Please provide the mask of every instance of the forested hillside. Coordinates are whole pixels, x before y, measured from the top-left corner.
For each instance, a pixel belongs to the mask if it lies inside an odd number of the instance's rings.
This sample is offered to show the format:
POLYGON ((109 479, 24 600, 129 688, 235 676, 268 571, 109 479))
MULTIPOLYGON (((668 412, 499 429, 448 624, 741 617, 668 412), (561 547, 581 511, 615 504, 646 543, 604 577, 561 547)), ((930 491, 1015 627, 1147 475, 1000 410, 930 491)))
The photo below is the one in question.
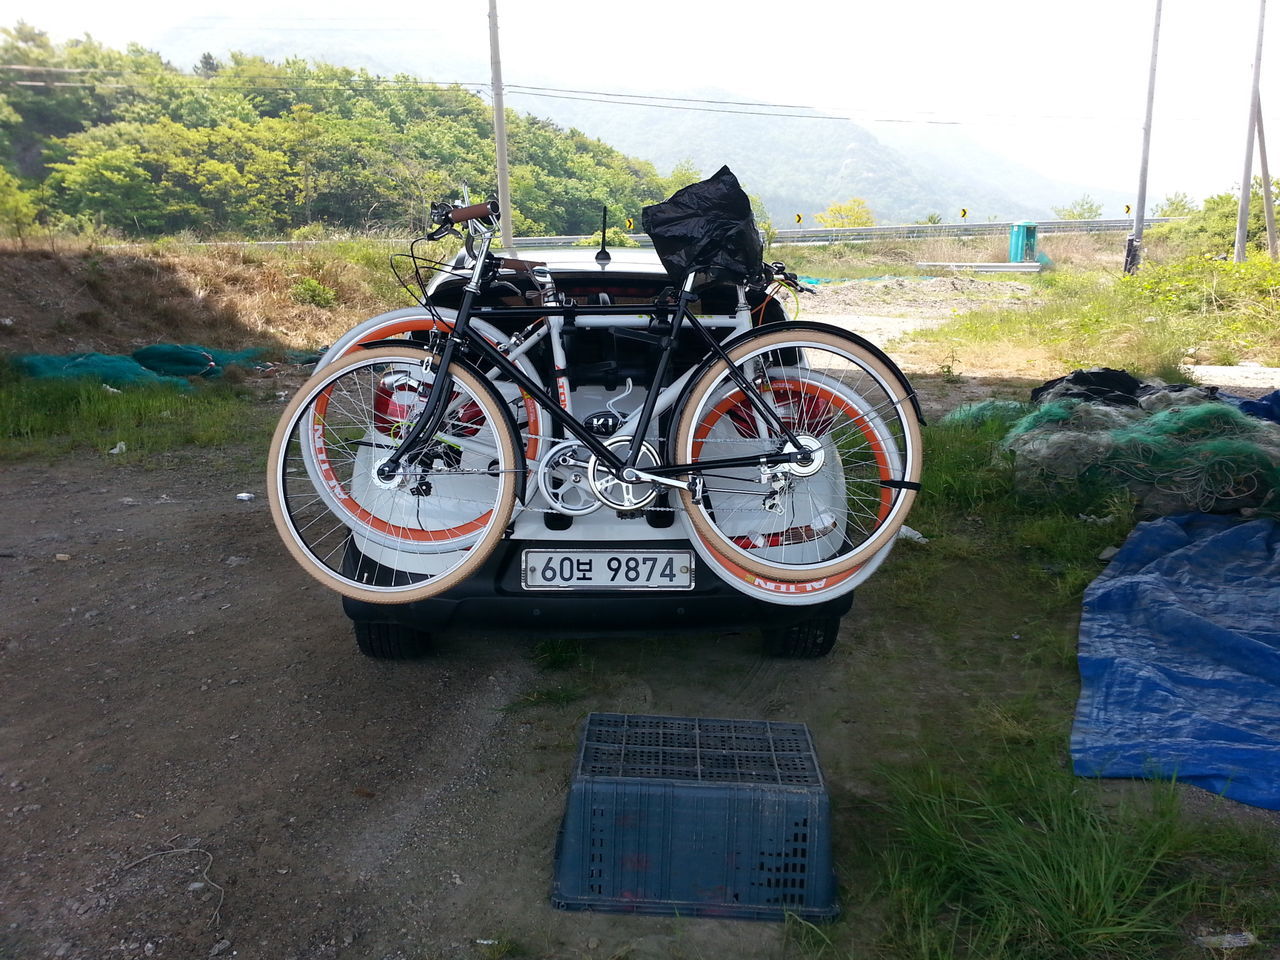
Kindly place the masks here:
MULTIPOLYGON (((460 87, 431 85, 404 74, 389 78, 339 66, 293 59, 280 63, 233 53, 223 61, 208 54, 189 72, 136 45, 120 52, 86 38, 56 45, 40 31, 21 24, 2 31, 0 87, 0 230, 21 233, 36 221, 71 229, 109 229, 131 236, 155 236, 188 230, 204 235, 277 236, 314 223, 356 229, 420 230, 432 200, 460 196, 464 186, 477 198, 495 191, 492 113, 488 103, 460 87)), ((685 182, 662 177, 651 163, 628 157, 599 140, 508 110, 509 153, 516 232, 523 235, 588 233, 598 228, 601 205, 608 205, 615 223, 685 182)))

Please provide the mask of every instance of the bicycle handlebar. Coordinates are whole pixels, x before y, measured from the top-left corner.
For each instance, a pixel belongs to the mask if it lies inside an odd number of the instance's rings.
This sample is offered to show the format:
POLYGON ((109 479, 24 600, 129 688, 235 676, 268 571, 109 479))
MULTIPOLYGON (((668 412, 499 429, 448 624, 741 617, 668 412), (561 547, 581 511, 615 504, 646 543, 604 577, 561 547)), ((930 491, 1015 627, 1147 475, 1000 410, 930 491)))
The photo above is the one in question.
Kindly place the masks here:
POLYGON ((498 217, 500 210, 497 201, 488 201, 461 208, 453 208, 447 214, 447 219, 452 223, 457 224, 477 219, 498 217))

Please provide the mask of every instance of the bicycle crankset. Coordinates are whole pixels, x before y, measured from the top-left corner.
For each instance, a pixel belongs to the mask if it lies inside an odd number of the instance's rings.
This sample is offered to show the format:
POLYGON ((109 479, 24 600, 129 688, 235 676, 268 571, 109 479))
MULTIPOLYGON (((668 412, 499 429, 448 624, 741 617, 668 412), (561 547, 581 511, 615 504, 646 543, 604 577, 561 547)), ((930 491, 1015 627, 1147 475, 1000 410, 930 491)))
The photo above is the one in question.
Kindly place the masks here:
POLYGON ((597 498, 588 477, 591 456, 589 450, 575 440, 568 440, 556 445, 539 461, 537 477, 538 488, 552 509, 559 513, 571 516, 581 516, 589 514, 600 508, 601 500, 597 498))
MULTIPOLYGON (((643 509, 655 500, 659 492, 658 486, 652 482, 642 481, 629 482, 623 480, 593 455, 588 463, 587 475, 591 490, 600 501, 616 510, 625 512, 643 509)), ((635 467, 641 471, 658 465, 660 461, 654 448, 647 442, 642 442, 635 467)), ((609 439, 604 445, 612 451, 619 448, 621 453, 630 449, 631 437, 622 436, 609 439)))

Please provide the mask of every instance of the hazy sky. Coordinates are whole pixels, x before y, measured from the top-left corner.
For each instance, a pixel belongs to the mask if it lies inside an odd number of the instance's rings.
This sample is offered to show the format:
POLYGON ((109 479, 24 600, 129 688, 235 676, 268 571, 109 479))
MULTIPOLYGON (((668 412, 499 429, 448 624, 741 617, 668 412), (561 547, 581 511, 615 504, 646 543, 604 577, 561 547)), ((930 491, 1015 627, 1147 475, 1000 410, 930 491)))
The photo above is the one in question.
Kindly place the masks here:
MULTIPOLYGON (((586 90, 643 91, 672 95, 713 86, 743 99, 806 105, 862 122, 887 119, 919 131, 945 126, 1018 158, 1046 176, 1125 191, 1136 189, 1155 0, 1019 0, 977 0, 728 2, 579 0, 499 0, 504 81, 586 90)), ((87 32, 114 46, 137 40, 187 67, 197 50, 225 54, 228 33, 213 34, 214 17, 231 19, 231 46, 266 34, 292 43, 300 55, 350 51, 353 64, 393 44, 421 48, 420 76, 449 81, 484 81, 488 75, 488 0, 371 5, 365 17, 349 2, 310 0, 304 3, 224 0, 209 8, 149 1, 110 5, 82 0, 15 0, 3 22, 25 20, 61 39, 87 32)), ((1234 187, 1241 178, 1259 0, 1164 0, 1149 189, 1153 200, 1180 189, 1197 198, 1234 187)), ((1280 81, 1263 51, 1262 102, 1272 130, 1280 132, 1280 81)), ((549 102, 510 92, 508 107, 541 113, 549 102)), ((1272 34, 1280 31, 1280 4, 1274 4, 1272 34)), ((1280 146, 1272 145, 1273 164, 1280 170, 1280 146)))

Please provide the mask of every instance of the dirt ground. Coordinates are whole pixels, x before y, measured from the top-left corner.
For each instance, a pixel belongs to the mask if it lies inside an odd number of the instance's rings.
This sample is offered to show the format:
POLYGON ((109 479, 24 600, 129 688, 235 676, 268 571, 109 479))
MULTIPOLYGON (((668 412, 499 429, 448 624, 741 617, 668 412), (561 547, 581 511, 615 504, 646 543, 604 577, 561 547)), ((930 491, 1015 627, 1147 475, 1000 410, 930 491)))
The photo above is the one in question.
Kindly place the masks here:
POLYGON ((531 955, 557 957, 776 957, 783 951, 781 924, 561 913, 549 906, 553 850, 580 720, 588 710, 805 721, 814 729, 835 797, 854 798, 870 792, 870 763, 860 743, 908 743, 911 734, 884 704, 885 671, 907 668, 893 658, 869 675, 853 615, 838 653, 820 663, 763 661, 751 632, 588 637, 586 649, 601 682, 585 700, 563 707, 517 708, 524 697, 557 681, 531 664, 529 634, 447 635, 428 660, 378 663, 358 654, 338 601, 293 564, 276 538, 263 492, 259 450, 222 457, 178 456, 164 464, 114 466, 97 461, 10 466, 0 493, 0 600, 8 614, 0 631, 0 794, 5 826, 0 844, 0 958, 137 958, 466 958, 492 956, 503 940, 517 943, 531 955))
MULTIPOLYGON (((837 834, 857 835, 877 764, 912 751, 917 707, 965 703, 966 678, 920 668, 933 660, 930 642, 904 623, 889 633, 864 633, 855 604, 835 652, 823 662, 764 661, 750 632, 587 637, 584 645, 594 681, 585 698, 566 706, 521 706, 558 681, 533 665, 526 633, 444 634, 432 656, 418 662, 377 662, 358 654, 338 601, 289 560, 272 527, 261 474, 266 450, 249 447, 212 455, 190 449, 149 463, 119 464, 98 456, 5 466, 0 492, 0 817, 0 959, 204 958, 435 960, 524 955, 563 958, 772 958, 786 955, 781 924, 558 912, 549 905, 553 852, 581 718, 591 710, 804 721, 812 728, 835 805, 837 834)), ((920 376, 930 413, 1029 382, 920 376)), ((842 846, 844 883, 856 859, 856 844, 842 846)), ((867 893, 846 890, 846 910, 867 893)))

